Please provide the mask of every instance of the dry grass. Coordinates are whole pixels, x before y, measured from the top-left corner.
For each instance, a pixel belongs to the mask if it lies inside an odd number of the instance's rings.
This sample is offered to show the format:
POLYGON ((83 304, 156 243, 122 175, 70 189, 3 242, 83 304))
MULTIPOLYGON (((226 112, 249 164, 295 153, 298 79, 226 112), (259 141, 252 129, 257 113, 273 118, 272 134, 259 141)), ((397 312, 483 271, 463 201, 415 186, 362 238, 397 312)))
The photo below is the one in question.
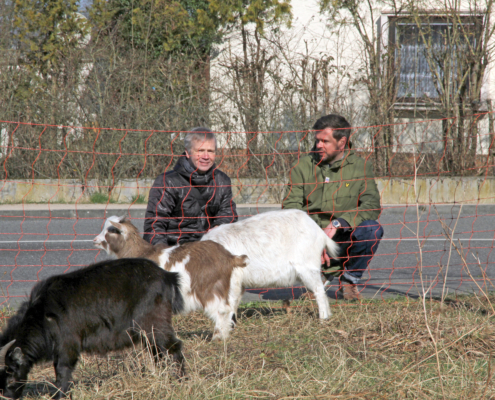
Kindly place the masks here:
MULTIPOLYGON (((200 313, 174 319, 176 330, 183 341, 189 379, 182 383, 172 377, 170 366, 155 368, 148 355, 137 349, 100 358, 84 355, 77 368, 76 383, 72 393, 74 399, 271 399, 371 399, 436 398, 461 399, 490 398, 495 396, 492 379, 491 355, 495 348, 495 332, 488 302, 474 296, 461 301, 427 302, 427 320, 420 300, 401 300, 363 304, 340 303, 333 308, 334 315, 329 322, 318 322, 316 305, 309 301, 297 303, 288 314, 280 303, 272 303, 278 308, 266 308, 266 303, 243 309, 239 323, 228 343, 210 342, 212 327, 209 320, 200 313), (435 348, 424 321, 429 321, 437 344, 440 374, 437 365, 435 348)), ((52 365, 42 364, 31 372, 27 398, 47 398, 54 375, 52 365)))

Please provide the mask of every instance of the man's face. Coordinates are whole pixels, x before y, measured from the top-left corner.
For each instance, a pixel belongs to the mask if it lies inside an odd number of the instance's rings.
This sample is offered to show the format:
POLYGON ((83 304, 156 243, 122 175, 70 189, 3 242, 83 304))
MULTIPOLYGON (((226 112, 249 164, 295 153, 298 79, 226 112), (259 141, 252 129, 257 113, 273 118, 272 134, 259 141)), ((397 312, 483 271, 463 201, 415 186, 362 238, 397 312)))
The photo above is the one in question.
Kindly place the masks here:
POLYGON ((215 142, 212 138, 212 140, 202 140, 192 141, 192 149, 190 155, 186 150, 186 157, 190 159, 195 167, 196 167, 199 173, 205 173, 213 166, 215 158, 216 152, 215 146, 215 142))
POLYGON ((342 137, 340 140, 336 140, 333 136, 333 129, 329 128, 325 128, 315 134, 316 143, 316 147, 317 151, 321 158, 321 161, 331 163, 339 158, 344 150, 346 141, 346 137, 342 137))

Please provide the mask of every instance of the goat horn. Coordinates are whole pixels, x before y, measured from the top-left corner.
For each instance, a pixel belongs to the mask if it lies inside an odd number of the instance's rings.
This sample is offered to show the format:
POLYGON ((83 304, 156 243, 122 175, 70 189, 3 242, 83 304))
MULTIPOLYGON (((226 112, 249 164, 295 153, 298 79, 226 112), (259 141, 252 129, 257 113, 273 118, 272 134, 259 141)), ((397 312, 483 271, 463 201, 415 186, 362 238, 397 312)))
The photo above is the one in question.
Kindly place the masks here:
POLYGON ((14 344, 16 340, 14 339, 1 348, 0 349, 0 371, 5 369, 6 368, 5 359, 7 353, 10 347, 14 344))

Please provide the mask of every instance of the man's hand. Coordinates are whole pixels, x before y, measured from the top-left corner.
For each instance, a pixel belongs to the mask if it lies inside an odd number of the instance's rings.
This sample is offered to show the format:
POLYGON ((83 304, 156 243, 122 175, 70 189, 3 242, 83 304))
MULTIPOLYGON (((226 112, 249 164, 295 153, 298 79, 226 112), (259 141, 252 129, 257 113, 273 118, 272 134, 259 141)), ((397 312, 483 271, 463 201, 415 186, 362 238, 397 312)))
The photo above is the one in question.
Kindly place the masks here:
MULTIPOLYGON (((331 223, 323 230, 327 236, 331 239, 335 236, 337 229, 331 223)), ((328 268, 330 265, 330 258, 327 253, 325 249, 321 257, 321 264, 326 264, 328 268)))
POLYGON ((330 267, 330 258, 327 253, 325 248, 321 257, 321 263, 322 265, 325 264, 328 266, 326 267, 330 267))
POLYGON ((337 228, 335 227, 330 223, 325 229, 323 229, 326 235, 331 239, 334 237, 337 231, 337 228))

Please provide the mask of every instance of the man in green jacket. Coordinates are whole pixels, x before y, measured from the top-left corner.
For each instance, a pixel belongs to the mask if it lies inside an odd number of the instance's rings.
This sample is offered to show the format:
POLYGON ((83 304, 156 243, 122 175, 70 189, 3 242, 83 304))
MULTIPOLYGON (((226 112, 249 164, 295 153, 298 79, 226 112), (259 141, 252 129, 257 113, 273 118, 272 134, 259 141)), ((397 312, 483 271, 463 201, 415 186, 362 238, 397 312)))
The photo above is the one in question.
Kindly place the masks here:
POLYGON ((344 299, 359 299, 358 283, 376 251, 383 234, 383 229, 377 221, 381 211, 380 197, 375 181, 371 162, 356 155, 349 145, 351 127, 345 118, 339 115, 331 114, 317 120, 314 127, 316 143, 311 154, 301 157, 293 166, 290 173, 290 178, 282 205, 284 209, 298 209, 306 212, 314 219, 327 235, 339 244, 341 252, 341 262, 337 263, 329 258, 325 252, 322 256, 322 263, 328 268, 324 275, 330 282, 335 275, 340 277, 340 289, 344 291, 344 299))

